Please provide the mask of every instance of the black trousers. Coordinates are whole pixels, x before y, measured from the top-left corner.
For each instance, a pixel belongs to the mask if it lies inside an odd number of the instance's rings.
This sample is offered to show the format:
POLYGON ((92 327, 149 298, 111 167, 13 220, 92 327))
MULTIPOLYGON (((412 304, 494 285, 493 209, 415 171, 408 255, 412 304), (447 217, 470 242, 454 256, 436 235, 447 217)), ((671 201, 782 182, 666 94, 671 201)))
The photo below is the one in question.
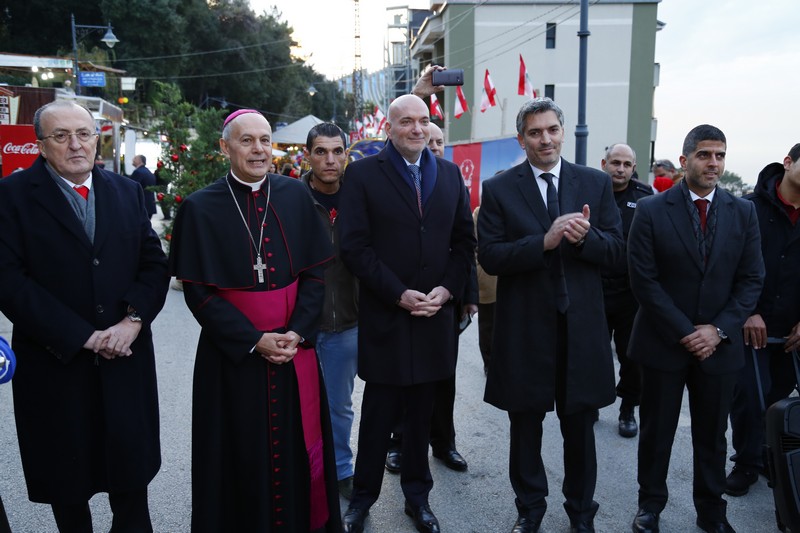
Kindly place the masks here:
MULTIPOLYGON (((565 497, 564 507, 571 522, 591 522, 599 507, 593 499, 597 476, 597 467, 594 428, 594 408, 572 413, 566 411, 566 376, 567 340, 566 321, 564 315, 559 315, 556 354, 556 387, 555 400, 563 441, 564 480, 561 491, 565 497)), ((516 496, 516 505, 520 515, 536 520, 543 516, 547 506, 545 498, 548 494, 547 478, 541 454, 542 438, 542 424, 546 413, 534 411, 508 412, 510 423, 510 451, 509 470, 510 480, 516 496)))
POLYGON ((693 453, 693 499, 698 517, 708 521, 718 521, 726 518, 726 502, 722 497, 726 480, 725 463, 727 448, 725 433, 735 384, 738 376, 737 372, 719 375, 709 375, 702 371, 699 362, 694 361, 681 371, 667 373, 642 366, 642 393, 640 409, 640 434, 638 459, 639 507, 651 512, 660 513, 666 505, 668 494, 666 483, 671 452, 680 414, 684 388, 688 389, 693 453))
MULTIPOLYGON (((109 501, 113 516, 110 533, 153 533, 149 511, 147 496, 147 488, 136 491, 109 493, 109 501)), ((92 533, 92 519, 88 501, 78 504, 51 504, 53 514, 60 533, 92 533)))
POLYGON ((1 497, 0 498, 0 533, 11 533, 10 527, 1 497))
MULTIPOLYGON (((762 411, 751 348, 745 346, 745 365, 741 371, 735 388, 730 418, 732 433, 732 443, 735 453, 731 459, 738 465, 757 470, 765 466, 763 459, 763 448, 765 444, 765 419, 762 411)), ((757 356, 762 389, 767 407, 779 400, 788 397, 796 386, 796 377, 791 354, 784 353, 783 345, 774 344, 758 351, 757 356)))
POLYGON ((397 420, 402 420, 402 442, 401 487, 407 501, 414 506, 426 505, 433 483, 428 461, 428 449, 435 382, 406 386, 395 386, 367 382, 364 390, 359 430, 358 451, 353 482, 354 488, 350 504, 352 508, 367 509, 377 501, 380 493, 384 471, 385 457, 389 446, 390 434, 397 420))
POLYGON ((618 361, 620 365, 619 374, 619 379, 616 389, 617 396, 621 398, 624 404, 631 406, 639 405, 641 390, 641 377, 639 364, 629 358, 627 352, 634 320, 638 308, 638 304, 631 291, 605 296, 605 310, 609 336, 613 338, 618 361))

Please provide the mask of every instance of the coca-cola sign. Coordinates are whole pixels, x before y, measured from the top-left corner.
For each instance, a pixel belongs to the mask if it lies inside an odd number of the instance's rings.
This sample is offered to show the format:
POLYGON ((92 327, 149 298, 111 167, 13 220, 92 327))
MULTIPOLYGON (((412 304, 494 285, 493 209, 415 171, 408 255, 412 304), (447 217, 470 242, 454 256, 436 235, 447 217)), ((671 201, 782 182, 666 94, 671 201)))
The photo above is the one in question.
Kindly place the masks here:
POLYGON ((38 145, 34 142, 27 143, 21 144, 15 144, 11 142, 7 142, 3 147, 2 154, 26 154, 39 155, 38 145))
POLYGON ((35 133, 32 125, 0 125, 0 155, 2 155, 2 176, 5 177, 17 170, 28 168, 35 160, 39 154, 35 133))

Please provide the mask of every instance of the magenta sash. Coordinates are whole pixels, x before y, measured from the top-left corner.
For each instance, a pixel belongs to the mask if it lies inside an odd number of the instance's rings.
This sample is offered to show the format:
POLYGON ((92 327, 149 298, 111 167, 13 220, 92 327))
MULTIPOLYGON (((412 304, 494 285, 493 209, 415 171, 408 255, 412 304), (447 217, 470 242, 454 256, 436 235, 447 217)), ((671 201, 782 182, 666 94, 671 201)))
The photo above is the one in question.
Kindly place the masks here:
MULTIPOLYGON (((322 528, 328 520, 329 513, 324 475, 323 444, 320 415, 321 410, 319 393, 320 387, 318 368, 315 349, 298 347, 298 351, 293 360, 298 384, 304 439, 309 461, 310 479, 310 530, 322 528)), ((287 327, 289 318, 294 310, 298 289, 298 282, 281 289, 255 292, 249 291, 226 290, 216 292, 220 297, 230 302, 246 316, 257 329, 265 332, 287 327)))

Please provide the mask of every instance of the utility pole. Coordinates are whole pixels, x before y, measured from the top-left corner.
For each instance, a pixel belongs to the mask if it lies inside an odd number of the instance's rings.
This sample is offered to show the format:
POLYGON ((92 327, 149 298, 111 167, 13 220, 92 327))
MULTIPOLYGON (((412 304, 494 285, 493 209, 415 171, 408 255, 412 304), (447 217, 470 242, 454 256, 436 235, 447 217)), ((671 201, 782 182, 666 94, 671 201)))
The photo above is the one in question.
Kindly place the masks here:
POLYGON ((352 76, 353 87, 354 105, 353 121, 360 120, 363 109, 363 88, 362 79, 361 56, 360 29, 360 7, 359 0, 354 0, 355 21, 354 36, 355 45, 354 56, 354 68, 352 76))
POLYGON ((586 121, 587 66, 588 40, 590 33, 588 29, 588 0, 581 0, 580 26, 578 34, 579 38, 579 71, 578 116, 575 133, 576 141, 576 146, 575 163, 582 165, 586 165, 588 128, 586 121))

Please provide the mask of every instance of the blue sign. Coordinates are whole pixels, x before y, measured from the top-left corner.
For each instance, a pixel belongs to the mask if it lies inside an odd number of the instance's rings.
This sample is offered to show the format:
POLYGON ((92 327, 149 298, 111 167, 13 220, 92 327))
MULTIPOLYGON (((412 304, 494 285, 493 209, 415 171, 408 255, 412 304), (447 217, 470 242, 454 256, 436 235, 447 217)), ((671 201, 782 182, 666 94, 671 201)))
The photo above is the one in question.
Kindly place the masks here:
POLYGON ((104 72, 81 71, 79 72, 78 83, 80 86, 91 87, 106 87, 106 78, 104 72))

